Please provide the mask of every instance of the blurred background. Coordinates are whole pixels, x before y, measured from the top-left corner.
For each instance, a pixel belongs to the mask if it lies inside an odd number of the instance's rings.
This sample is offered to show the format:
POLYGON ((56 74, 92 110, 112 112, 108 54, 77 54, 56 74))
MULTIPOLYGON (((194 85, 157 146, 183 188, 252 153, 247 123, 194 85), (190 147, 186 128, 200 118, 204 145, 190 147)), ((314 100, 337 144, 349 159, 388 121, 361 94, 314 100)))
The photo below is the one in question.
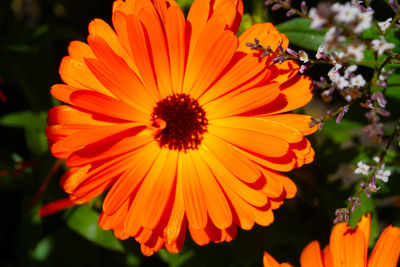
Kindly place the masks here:
MULTIPOLYGON (((67 53, 68 43, 73 40, 86 41, 88 23, 96 17, 111 23, 112 0, 0 0, 0 7, 0 237, 0 266, 211 266, 261 266, 263 253, 267 251, 279 261, 289 261, 298 265, 300 252, 311 240, 319 239, 323 248, 328 242, 335 210, 347 205, 347 200, 359 187, 360 177, 354 174, 355 165, 359 160, 371 161, 385 146, 385 142, 379 143, 373 142, 361 131, 367 123, 362 106, 355 105, 340 124, 330 121, 326 122, 325 127, 310 138, 316 153, 315 162, 287 175, 298 185, 298 193, 295 199, 287 200, 281 208, 275 211, 275 222, 269 227, 256 226, 250 231, 239 230, 236 239, 230 243, 216 244, 200 247, 194 244, 189 235, 184 248, 179 255, 172 255, 163 250, 150 258, 142 257, 138 244, 134 240, 120 241, 114 238, 112 233, 98 228, 97 223, 102 201, 100 197, 83 206, 75 207, 44 217, 39 217, 39 210, 43 205, 68 197, 58 185, 59 178, 67 169, 49 153, 45 134, 47 110, 60 103, 50 96, 49 89, 53 84, 62 82, 58 74, 59 62, 67 53)), ((371 241, 372 246, 378 234, 388 224, 400 225, 400 158, 396 150, 389 150, 384 161, 392 174, 388 183, 379 185, 383 188, 370 199, 361 194, 362 207, 357 208, 350 222, 354 225, 363 213, 369 212, 373 214, 371 241)), ((244 16, 240 32, 258 22, 272 22, 290 38, 292 50, 305 49, 311 57, 323 40, 324 31, 311 30, 298 24, 285 24, 289 19, 283 10, 273 11, 260 0, 246 0, 244 16)), ((392 115, 385 119, 385 131, 390 134, 400 113, 400 74, 397 69, 387 93, 388 103, 387 108, 392 115)), ((328 104, 321 99, 316 89, 314 100, 300 112, 318 117, 328 110, 334 110, 345 102, 337 96, 328 104)), ((377 0, 373 2, 377 20, 388 18, 391 11, 386 2, 377 0)), ((326 75, 330 68, 326 66, 318 66, 305 71, 315 80, 326 75)), ((359 68, 365 78, 371 77, 373 69, 359 68)), ((182 0, 178 3, 187 11, 192 1, 182 0)), ((307 1, 308 6, 315 6, 319 1, 307 1)), ((299 8, 300 1, 293 1, 293 6, 299 8)), ((398 31, 393 37, 399 39, 398 31)))

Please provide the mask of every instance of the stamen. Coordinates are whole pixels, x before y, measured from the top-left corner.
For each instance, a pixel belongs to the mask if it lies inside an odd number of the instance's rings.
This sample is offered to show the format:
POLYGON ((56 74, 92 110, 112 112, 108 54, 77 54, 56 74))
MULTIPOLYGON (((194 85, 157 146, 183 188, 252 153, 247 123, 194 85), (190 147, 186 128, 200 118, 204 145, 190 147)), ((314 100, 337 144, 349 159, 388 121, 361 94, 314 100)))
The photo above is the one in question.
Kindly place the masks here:
POLYGON ((197 149, 203 139, 203 135, 207 130, 208 120, 206 119, 206 115, 203 109, 199 104, 197 100, 190 98, 190 96, 185 94, 173 94, 158 102, 151 115, 153 124, 153 126, 157 126, 160 120, 164 121, 167 125, 162 130, 155 134, 155 140, 159 143, 160 147, 166 147, 170 149, 177 150, 197 149))

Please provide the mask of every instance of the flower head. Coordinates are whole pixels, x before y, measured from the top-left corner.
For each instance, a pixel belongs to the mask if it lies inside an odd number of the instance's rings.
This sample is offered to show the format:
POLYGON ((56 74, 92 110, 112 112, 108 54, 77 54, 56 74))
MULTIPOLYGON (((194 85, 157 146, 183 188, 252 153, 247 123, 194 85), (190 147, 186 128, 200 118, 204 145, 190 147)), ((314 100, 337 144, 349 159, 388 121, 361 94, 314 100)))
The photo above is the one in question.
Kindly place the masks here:
POLYGON ((372 11, 368 11, 366 12, 360 12, 357 17, 357 23, 354 29, 352 30, 356 33, 361 33, 365 30, 369 29, 371 27, 373 19, 373 16, 374 12, 372 11))
POLYGON ((342 5, 338 3, 333 4, 331 8, 332 8, 333 11, 337 12, 335 18, 338 22, 346 24, 356 21, 358 16, 361 12, 359 8, 352 5, 348 2, 343 5, 342 5))
POLYGON ((312 82, 309 77, 296 75, 300 67, 290 59, 280 64, 272 64, 274 53, 261 57, 262 52, 245 45, 258 38, 261 45, 275 52, 288 47, 288 39, 268 23, 254 25, 237 38, 236 34, 243 11, 242 0, 194 1, 186 19, 174 0, 115 0, 113 7, 113 29, 102 20, 96 19, 89 24, 88 44, 74 40, 68 48, 69 54, 61 63, 60 74, 65 84, 54 85, 51 90, 52 95, 67 104, 49 110, 47 134, 53 156, 65 159, 69 170, 59 182, 74 203, 84 203, 108 190, 98 224, 104 229, 112 229, 117 238, 123 239, 134 237, 141 245, 142 252, 148 256, 164 247, 171 252, 177 253, 183 245, 187 229, 195 242, 200 245, 233 240, 238 226, 244 229, 251 229, 255 223, 265 226, 273 222, 273 210, 278 208, 285 199, 295 196, 297 186, 281 173, 311 162, 314 156, 310 143, 304 136, 313 133, 317 128, 308 128, 312 117, 286 113, 308 103, 312 97, 312 82))
MULTIPOLYGON (((400 253, 400 227, 388 226, 380 236, 368 259, 368 247, 370 235, 371 215, 364 215, 353 230, 346 222, 336 224, 331 232, 329 244, 322 250, 318 241, 313 241, 306 246, 302 252, 300 258, 300 263, 302 267, 310 266, 317 267, 339 266, 346 267, 360 266, 377 267, 385 266, 386 267, 394 267, 397 265, 400 253)), ((263 259, 264 267, 284 266, 289 267, 293 265, 286 263, 281 265, 269 254, 266 251, 263 259)))
POLYGON ((382 22, 378 22, 378 26, 379 26, 382 32, 385 32, 388 27, 390 26, 392 19, 393 18, 388 18, 387 20, 382 22))
POLYGON ((312 28, 319 29, 323 27, 327 21, 326 18, 325 18, 319 14, 317 9, 313 7, 313 8, 310 9, 308 14, 309 16, 312 20, 310 27, 312 28))
POLYGON ((366 164, 361 161, 357 163, 357 167, 358 166, 354 172, 357 174, 368 175, 369 173, 369 169, 370 167, 366 164))
POLYGON ((355 61, 359 62, 363 60, 364 56, 365 44, 356 42, 353 42, 349 44, 348 43, 346 53, 355 59, 355 61))
POLYGON ((373 50, 377 51, 379 57, 380 56, 382 55, 384 51, 393 49, 394 47, 395 49, 395 44, 391 43, 387 43, 384 37, 382 36, 380 36, 380 39, 376 39, 371 42, 373 50))
POLYGON ((315 59, 326 58, 327 58, 326 52, 326 48, 325 45, 320 45, 318 48, 317 52, 315 57, 317 58, 315 59))
POLYGON ((386 183, 387 182, 389 177, 391 174, 392 173, 388 170, 384 170, 381 169, 377 170, 377 172, 375 176, 377 180, 378 179, 381 180, 386 183))
POLYGON ((360 74, 356 75, 357 76, 351 78, 350 80, 350 84, 351 86, 362 87, 366 85, 366 81, 365 80, 361 74, 360 74))
POLYGON ((300 50, 299 53, 299 60, 305 63, 307 63, 309 59, 308 60, 308 55, 304 50, 300 50))

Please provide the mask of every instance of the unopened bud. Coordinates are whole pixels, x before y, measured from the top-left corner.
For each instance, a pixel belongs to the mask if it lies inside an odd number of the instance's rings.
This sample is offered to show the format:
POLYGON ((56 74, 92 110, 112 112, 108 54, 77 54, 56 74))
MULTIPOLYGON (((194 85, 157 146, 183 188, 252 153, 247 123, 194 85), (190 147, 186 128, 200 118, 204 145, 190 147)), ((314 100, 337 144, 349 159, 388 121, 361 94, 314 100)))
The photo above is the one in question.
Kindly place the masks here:
POLYGON ((303 14, 307 14, 308 10, 308 8, 305 1, 302 1, 301 4, 301 11, 303 14))
POLYGON ((281 5, 280 4, 276 4, 272 6, 272 10, 275 11, 279 10, 281 7, 281 5))
POLYGON ((288 11, 287 10, 286 16, 289 17, 290 17, 296 14, 295 10, 291 9, 288 11))

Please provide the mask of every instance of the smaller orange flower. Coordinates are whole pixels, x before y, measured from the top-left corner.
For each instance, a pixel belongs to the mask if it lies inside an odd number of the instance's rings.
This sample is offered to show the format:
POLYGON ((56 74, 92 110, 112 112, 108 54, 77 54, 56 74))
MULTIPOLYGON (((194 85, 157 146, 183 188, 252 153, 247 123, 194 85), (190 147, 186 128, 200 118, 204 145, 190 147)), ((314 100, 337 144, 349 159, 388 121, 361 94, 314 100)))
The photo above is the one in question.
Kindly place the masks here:
MULTIPOLYGON (((363 216, 355 228, 353 229, 346 223, 338 223, 332 230, 330 238, 330 243, 321 251, 319 241, 311 241, 304 249, 300 257, 300 263, 302 267, 362 267, 366 266, 371 267, 396 267, 400 253, 400 227, 387 226, 379 238, 368 260, 368 253, 368 247, 370 232, 370 226, 371 216, 368 214, 363 216)), ((263 261, 265 267, 288 267, 293 265, 286 263, 280 264, 269 254, 265 251, 263 261)))

